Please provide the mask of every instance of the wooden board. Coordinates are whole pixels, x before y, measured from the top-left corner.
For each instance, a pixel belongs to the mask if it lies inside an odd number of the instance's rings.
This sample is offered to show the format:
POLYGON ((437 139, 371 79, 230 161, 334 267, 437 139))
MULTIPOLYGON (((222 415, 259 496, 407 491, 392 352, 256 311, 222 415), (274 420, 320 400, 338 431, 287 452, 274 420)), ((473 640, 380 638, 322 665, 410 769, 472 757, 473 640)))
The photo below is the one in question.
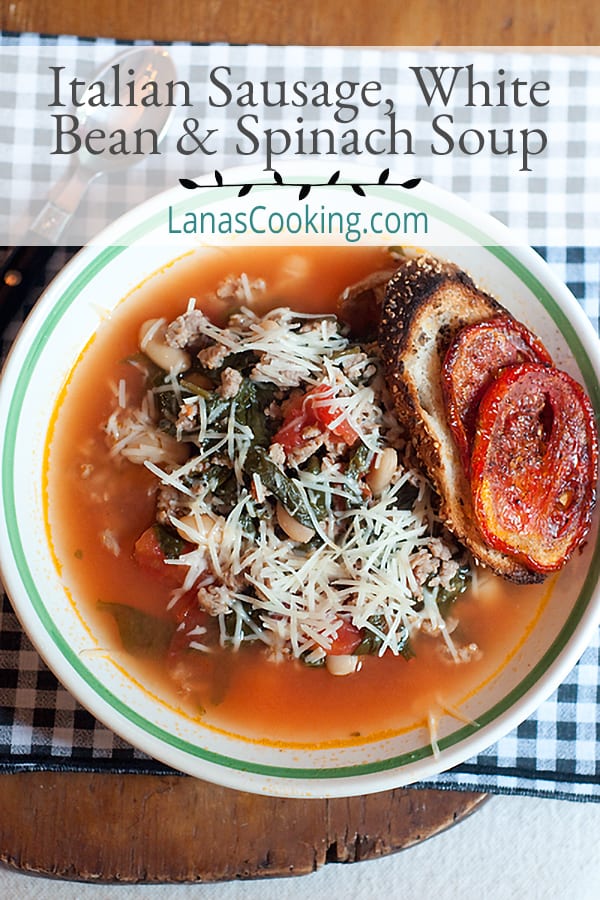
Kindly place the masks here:
POLYGON ((486 794, 435 790, 399 789, 365 797, 324 800, 288 800, 241 793, 182 776, 124 776, 105 774, 30 773, 0 776, 1 815, 0 820, 0 862, 23 871, 63 879, 93 882, 150 883, 204 882, 307 874, 330 862, 355 862, 387 855, 421 841, 464 819, 486 799, 486 794))
POLYGON ((530 0, 526 3, 503 0, 491 4, 482 0, 429 0, 425 3, 399 3, 395 0, 380 0, 376 7, 361 0, 302 0, 255 0, 239 3, 228 0, 178 0, 176 16, 170 3, 148 3, 143 0, 105 0, 101 3, 83 3, 79 0, 62 0, 59 4, 42 0, 0 0, 0 27, 7 30, 114 37, 126 39, 147 38, 155 40, 228 41, 236 43, 367 45, 498 45, 592 45, 600 43, 600 21, 595 4, 585 0, 530 0))

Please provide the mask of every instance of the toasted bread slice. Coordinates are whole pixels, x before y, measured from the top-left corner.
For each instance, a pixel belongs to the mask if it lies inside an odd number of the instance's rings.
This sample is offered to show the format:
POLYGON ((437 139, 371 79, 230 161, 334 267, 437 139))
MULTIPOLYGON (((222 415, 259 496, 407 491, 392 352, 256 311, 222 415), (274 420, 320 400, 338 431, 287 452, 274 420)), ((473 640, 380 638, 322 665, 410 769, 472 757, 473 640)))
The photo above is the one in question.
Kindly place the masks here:
POLYGON ((475 521, 469 482, 462 465, 459 452, 447 422, 441 382, 441 369, 447 348, 457 333, 467 325, 489 319, 506 310, 492 297, 478 289, 468 275, 453 265, 423 256, 405 261, 388 283, 382 308, 378 336, 390 389, 400 418, 411 430, 416 451, 441 499, 440 515, 449 529, 473 554, 477 559, 495 572, 514 582, 527 583, 542 581, 542 576, 529 570, 514 559, 487 545, 475 521))

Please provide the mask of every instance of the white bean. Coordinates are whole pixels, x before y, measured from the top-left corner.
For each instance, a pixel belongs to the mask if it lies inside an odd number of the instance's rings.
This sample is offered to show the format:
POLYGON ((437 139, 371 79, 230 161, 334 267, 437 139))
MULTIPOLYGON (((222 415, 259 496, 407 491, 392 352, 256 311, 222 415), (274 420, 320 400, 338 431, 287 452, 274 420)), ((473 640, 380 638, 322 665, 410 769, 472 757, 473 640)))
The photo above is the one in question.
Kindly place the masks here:
POLYGON ((202 514, 198 516, 191 514, 182 517, 175 523, 175 527, 178 533, 184 540, 193 541, 198 539, 205 540, 212 536, 216 539, 222 538, 222 529, 224 521, 219 515, 216 519, 207 514, 202 514))
POLYGON ((387 447, 383 451, 375 460, 370 469, 365 479, 367 483, 374 495, 379 495, 390 482, 398 466, 398 460, 396 450, 391 447, 387 447))
POLYGON ((341 676, 351 674, 359 670, 361 666, 361 661, 359 657, 355 655, 341 654, 343 655, 328 655, 326 658, 326 667, 330 674, 341 676))
POLYGON ((305 526, 292 517, 281 503, 277 503, 276 514, 278 523, 284 532, 294 541, 301 543, 305 543, 311 539, 315 533, 314 529, 305 526))
POLYGON ((139 340, 140 349, 160 368, 174 375, 178 375, 191 367, 191 356, 183 349, 169 346, 165 341, 166 323, 163 319, 149 319, 140 327, 139 340))

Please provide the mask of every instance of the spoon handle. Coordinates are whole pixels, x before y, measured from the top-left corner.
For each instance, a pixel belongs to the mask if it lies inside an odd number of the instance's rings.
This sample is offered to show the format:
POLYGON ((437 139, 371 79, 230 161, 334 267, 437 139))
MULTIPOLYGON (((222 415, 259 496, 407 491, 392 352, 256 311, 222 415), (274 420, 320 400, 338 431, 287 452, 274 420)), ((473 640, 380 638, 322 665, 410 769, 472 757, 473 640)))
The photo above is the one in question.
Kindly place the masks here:
POLYGON ((54 251, 54 245, 45 245, 16 247, 11 250, 0 268, 0 334, 4 331, 9 322, 23 304, 33 281, 36 275, 40 274, 54 251))
POLYGON ((9 322, 26 298, 29 289, 35 276, 42 271, 52 254, 89 184, 97 174, 83 171, 77 165, 54 190, 53 195, 44 205, 36 217, 23 241, 23 245, 12 249, 0 268, 0 334, 4 331, 9 322))

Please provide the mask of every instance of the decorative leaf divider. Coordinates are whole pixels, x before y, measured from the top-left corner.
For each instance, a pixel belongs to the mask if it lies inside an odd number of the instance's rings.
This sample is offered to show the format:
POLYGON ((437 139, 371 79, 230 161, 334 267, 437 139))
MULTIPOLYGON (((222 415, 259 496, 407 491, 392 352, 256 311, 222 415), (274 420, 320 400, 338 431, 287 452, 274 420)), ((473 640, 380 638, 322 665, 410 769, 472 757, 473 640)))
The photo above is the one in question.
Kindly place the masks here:
MULTIPOLYGON (((313 187, 350 187, 357 195, 362 197, 366 196, 365 188, 385 185, 404 188, 408 190, 416 188, 420 184, 421 178, 414 178, 399 182, 389 182, 390 169, 386 168, 380 174, 376 182, 361 183, 357 182, 339 182, 341 171, 335 171, 327 181, 311 184, 292 182, 285 182, 279 172, 273 170, 273 185, 281 187, 294 187, 299 189, 298 199, 303 201, 308 195, 313 187)), ((265 186, 262 182, 250 182, 225 185, 221 172, 215 170, 214 174, 216 187, 238 187, 238 197, 246 196, 256 185, 265 186)), ((182 187, 191 190, 214 187, 209 184, 200 184, 191 179, 180 177, 179 181, 182 187)))

